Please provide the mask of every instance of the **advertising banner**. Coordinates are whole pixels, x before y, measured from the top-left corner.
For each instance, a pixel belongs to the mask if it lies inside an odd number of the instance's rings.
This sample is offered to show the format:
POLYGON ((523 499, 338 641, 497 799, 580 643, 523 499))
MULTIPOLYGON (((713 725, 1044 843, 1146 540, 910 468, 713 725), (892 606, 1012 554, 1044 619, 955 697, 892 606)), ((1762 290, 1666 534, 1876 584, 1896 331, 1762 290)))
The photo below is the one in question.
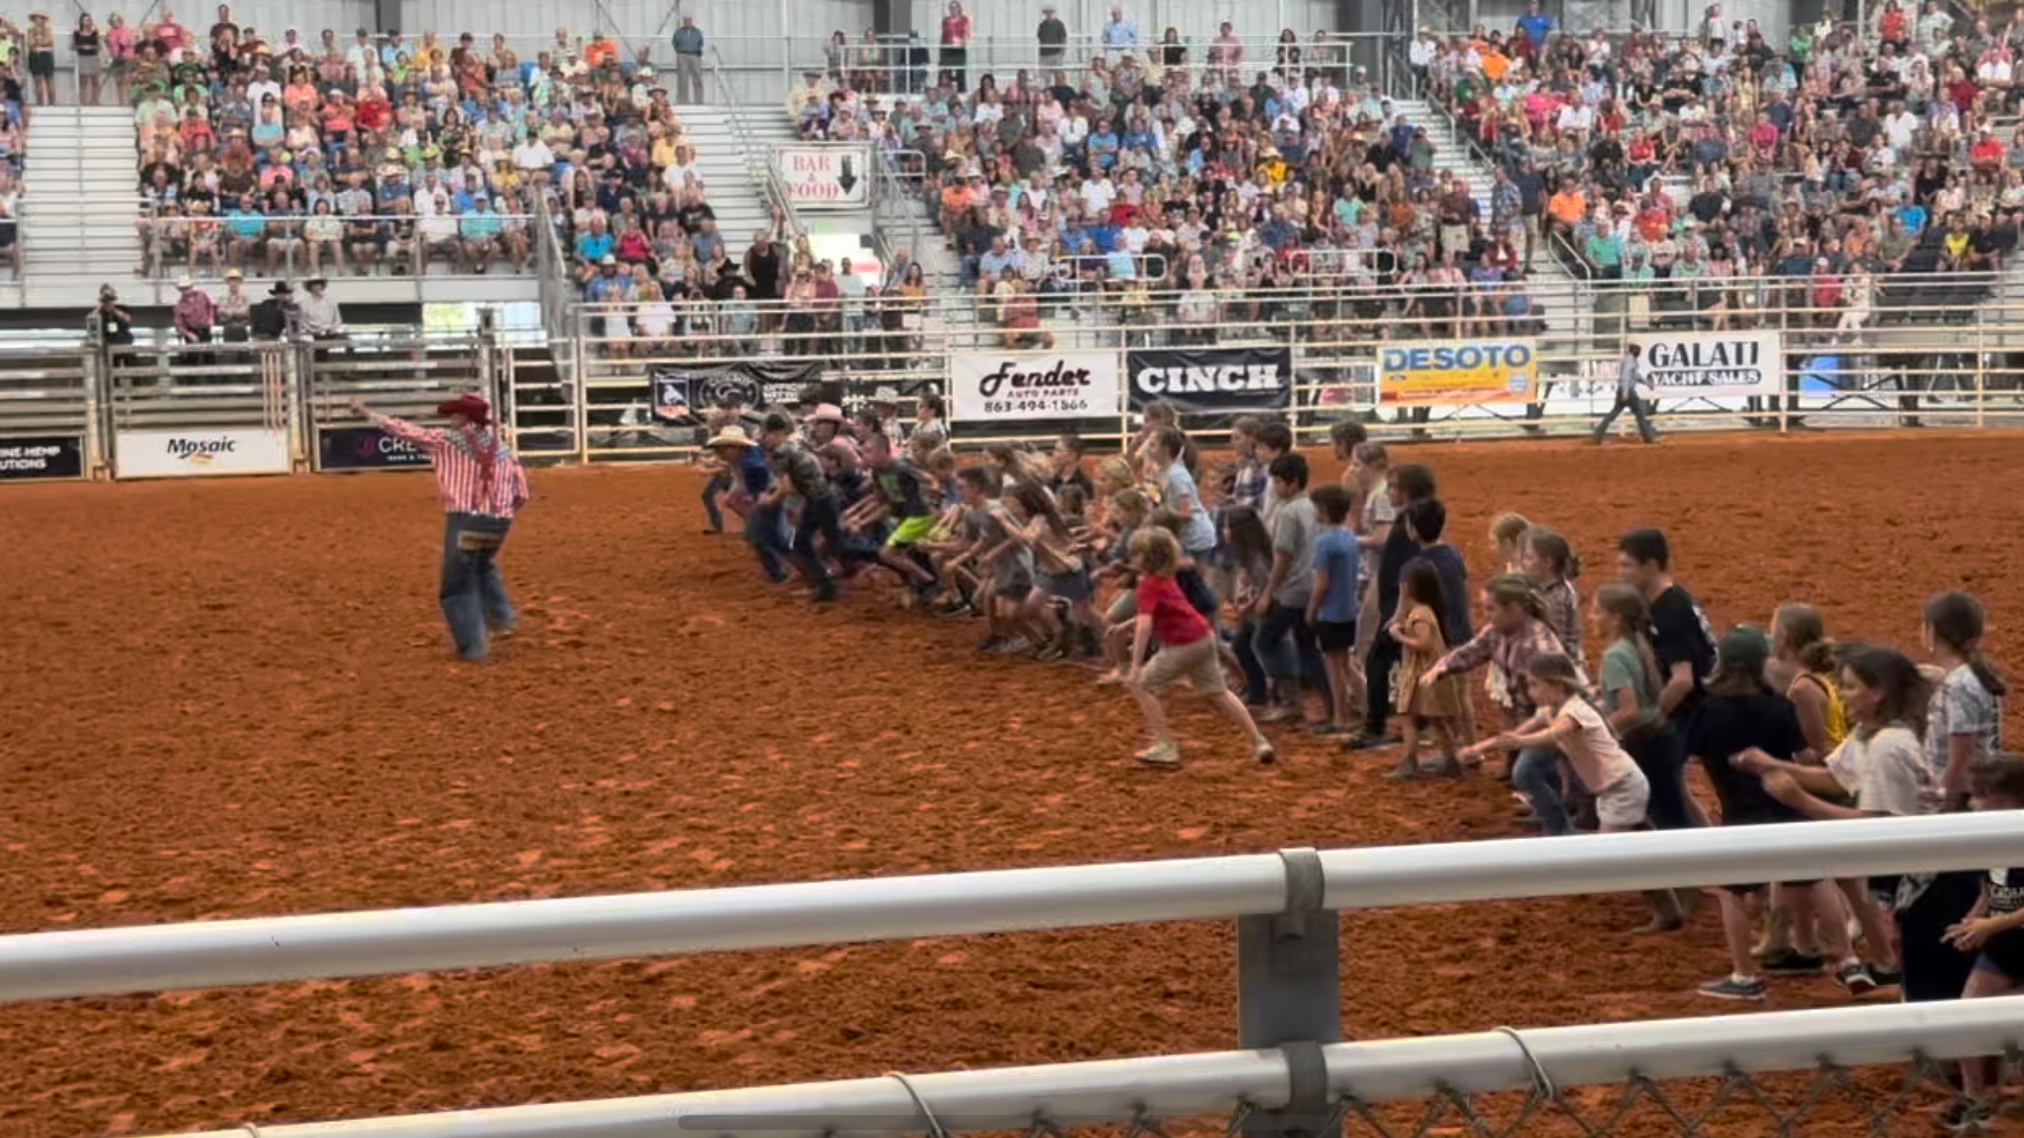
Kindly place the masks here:
POLYGON ((989 353, 954 353, 950 359, 952 418, 964 421, 996 421, 1096 417, 1120 414, 1122 393, 1119 359, 1114 353, 1093 352, 989 353))
POLYGON ((822 366, 809 362, 753 360, 706 363, 658 369, 651 376, 654 415, 665 422, 683 422, 726 401, 752 412, 775 404, 793 405, 806 386, 822 384, 826 401, 842 402, 842 384, 826 381, 822 366))
POLYGON ((116 477, 175 477, 287 473, 292 469, 285 430, 277 429, 225 429, 180 431, 120 431, 116 436, 116 477))
POLYGON ((1636 334, 1628 338, 1642 349, 1641 361, 1643 376, 1652 396, 1660 399, 1743 397, 1780 394, 1783 387, 1784 360, 1780 333, 1772 332, 1636 334))
POLYGON ((83 438, 79 435, 0 438, 0 481, 81 478, 84 472, 83 438))
POLYGON ((1253 348, 1208 348, 1173 350, 1132 350, 1126 358, 1130 377, 1130 406, 1134 412, 1153 400, 1165 400, 1186 414, 1221 414, 1283 411, 1293 406, 1294 360, 1290 347, 1261 347, 1253 348))
POLYGON ((1494 403, 1527 403, 1535 401, 1538 384, 1536 346, 1531 339, 1404 342, 1381 347, 1378 380, 1379 404, 1386 406, 1464 406, 1494 403))
POLYGON ((326 429, 319 435, 319 469, 327 471, 427 467, 430 461, 428 455, 405 440, 388 435, 377 427, 356 426, 326 429))

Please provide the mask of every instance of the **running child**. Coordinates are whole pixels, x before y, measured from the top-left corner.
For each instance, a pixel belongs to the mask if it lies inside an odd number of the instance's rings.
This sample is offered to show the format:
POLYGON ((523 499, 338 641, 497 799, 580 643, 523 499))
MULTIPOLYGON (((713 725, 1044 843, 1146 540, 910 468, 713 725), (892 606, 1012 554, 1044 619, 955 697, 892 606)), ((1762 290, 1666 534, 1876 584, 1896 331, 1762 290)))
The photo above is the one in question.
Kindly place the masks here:
POLYGON ((1439 573, 1430 561, 1417 561, 1408 565, 1403 575, 1398 610, 1387 631, 1403 649, 1397 682, 1405 752, 1388 779, 1403 780, 1425 776, 1454 777, 1461 775, 1456 740, 1463 703, 1460 680, 1453 676, 1426 681, 1448 650, 1439 613, 1447 606, 1439 573), (1422 766, 1417 759, 1423 729, 1433 731, 1444 758, 1438 763, 1422 766))
MULTIPOLYGON (((1864 647, 1847 652, 1840 678, 1852 725, 1849 735, 1822 766, 1784 759, 1764 747, 1735 751, 1730 765, 1761 780, 1762 791, 1807 819, 1830 819, 1928 814, 1937 803, 1938 775, 1929 768, 1920 740, 1926 729, 1931 684, 1908 658, 1889 648, 1864 647)), ((1958 997, 1968 971, 1945 944, 1945 933, 1973 903, 1972 874, 1964 894, 1956 874, 1931 900, 1947 904, 1919 906, 1915 894, 1930 893, 1911 878, 1888 882, 1898 915, 1905 999, 1958 997)), ((1849 954, 1837 977, 1855 993, 1879 987, 1880 980, 1849 954)), ((1847 930, 1837 921, 1820 921, 1822 941, 1847 943, 1847 930)), ((1807 915, 1795 909, 1790 920, 1795 942, 1810 925, 1807 915)), ((1871 942, 1871 952, 1888 952, 1888 936, 1871 942)), ((1884 983, 1894 978, 1886 965, 1884 983)), ((1722 642, 1728 650, 1733 633, 1722 642)), ((1697 720, 1708 715, 1705 705, 1697 720)))
POLYGON ((1260 717, 1266 721, 1302 719, 1302 680, 1324 686, 1325 722, 1334 722, 1335 712, 1333 693, 1325 689, 1325 671, 1305 617, 1314 587, 1314 546, 1319 528, 1315 509, 1306 492, 1310 472, 1304 456, 1285 453, 1274 460, 1269 471, 1274 505, 1265 518, 1272 537, 1273 566, 1251 609, 1260 621, 1253 647, 1274 681, 1276 703, 1260 717))
POLYGON ((1515 513, 1507 512, 1496 517, 1491 524, 1489 531, 1492 548, 1503 573, 1524 573, 1523 562, 1524 538, 1532 524, 1524 517, 1515 513))
POLYGON ((1023 481, 1012 486, 1008 494, 1008 512, 1016 524, 1011 535, 1031 552, 1035 561, 1035 580, 1042 605, 1055 605, 1064 612, 1035 611, 1029 619, 1057 629, 1054 639, 1036 649, 1036 658, 1046 661, 1065 659, 1076 647, 1072 634, 1079 628, 1093 637, 1101 635, 1104 625, 1092 606, 1093 585, 1083 559, 1074 552, 1075 539, 1053 496, 1040 485, 1023 481))
POLYGON ((938 521, 928 502, 929 483, 926 474, 908 460, 895 454, 892 439, 881 432, 868 436, 863 452, 866 465, 871 470, 876 491, 845 511, 845 528, 860 533, 880 532, 889 523, 892 527, 874 558, 911 585, 917 604, 931 601, 937 588, 937 578, 920 546, 930 538, 938 521))
MULTIPOLYGON (((1991 868, 1984 876, 1979 900, 1964 918, 1946 931, 1946 942, 1975 963, 1962 993, 1962 999, 1992 998, 2017 994, 2024 986, 2024 868, 1991 868)), ((2024 758, 1997 752, 1979 756, 1970 766, 1968 777, 1972 807, 1975 812, 2024 810, 2024 758)), ((1990 1099, 1988 1059, 1973 1059, 1962 1062, 1962 1088, 1967 1101, 1948 1122, 1956 1132, 1994 1129, 1994 1104, 1990 1099)))
POLYGON ((1532 580, 1547 608, 1547 619, 1569 656, 1581 659, 1584 638, 1581 600, 1575 583, 1580 574, 1580 562, 1567 539, 1556 531, 1535 525, 1526 530, 1520 540, 1520 572, 1532 580))
POLYGON ((1211 623, 1187 600, 1174 576, 1182 557, 1179 542, 1163 528, 1146 528, 1132 538, 1131 552, 1138 579, 1128 682, 1146 718, 1154 743, 1135 757, 1147 765, 1170 768, 1181 765, 1180 747, 1172 734, 1159 693, 1178 682, 1186 682, 1244 729, 1256 761, 1269 764, 1277 758, 1272 743, 1260 733, 1244 704, 1226 685, 1211 623), (1159 650, 1147 655, 1156 640, 1159 650))
POLYGON ((1319 734, 1348 735, 1360 730, 1350 708, 1362 698, 1363 676, 1354 656, 1361 589, 1361 552, 1355 535, 1348 528, 1354 500, 1339 483, 1317 487, 1309 493, 1321 527, 1314 544, 1314 584, 1305 617, 1314 637, 1328 681, 1331 713, 1319 728, 1319 734))
POLYGON ((1475 749, 1555 750, 1566 756, 1580 779, 1596 796, 1601 833, 1622 833, 1642 828, 1647 818, 1649 787, 1631 757, 1622 749, 1598 711, 1589 703, 1587 683, 1579 663, 1562 653, 1550 652, 1535 656, 1528 662, 1525 678, 1528 696, 1536 708, 1535 714, 1516 729, 1477 744, 1475 749))
POLYGON ((1980 602, 1965 593, 1945 593, 1932 598, 1924 609, 1923 640, 1931 658, 1941 674, 1934 691, 1925 745, 1930 763, 1941 783, 1944 810, 1960 810, 1967 804, 1967 772, 1975 759, 2000 748, 2001 700, 2008 692, 2007 684, 1982 655, 1981 644, 1987 621, 1980 602))
POLYGON ((795 438, 795 425, 785 414, 773 413, 764 420, 761 437, 779 477, 761 500, 760 507, 776 511, 784 509, 789 492, 800 498, 800 515, 786 552, 789 559, 813 587, 815 600, 826 602, 836 600, 839 591, 824 559, 824 552, 841 560, 845 551, 837 493, 813 451, 795 438), (824 549, 816 548, 819 537, 824 549))
POLYGON ((950 438, 944 401, 940 395, 928 394, 919 397, 916 404, 916 418, 910 443, 920 454, 930 454, 947 446, 950 438))
POLYGON ((1049 472, 1046 488, 1057 495, 1063 488, 1073 487, 1085 494, 1092 493, 1094 485, 1085 467, 1085 444, 1078 434, 1067 433, 1058 437, 1048 457, 1049 472))

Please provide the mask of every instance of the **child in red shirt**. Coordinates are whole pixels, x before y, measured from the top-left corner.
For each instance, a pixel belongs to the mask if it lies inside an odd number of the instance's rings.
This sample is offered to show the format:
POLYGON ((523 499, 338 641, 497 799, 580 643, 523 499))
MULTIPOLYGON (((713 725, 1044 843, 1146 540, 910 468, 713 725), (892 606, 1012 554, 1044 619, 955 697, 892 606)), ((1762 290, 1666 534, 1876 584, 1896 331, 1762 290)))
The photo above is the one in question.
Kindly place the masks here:
POLYGON ((1185 681, 1243 727, 1251 741, 1254 756, 1261 763, 1272 763, 1277 758, 1272 744, 1260 732, 1243 702, 1230 690, 1224 676, 1216 637, 1209 621, 1187 600, 1174 576, 1182 557, 1176 536, 1161 527, 1143 528, 1131 538, 1130 551, 1138 576, 1131 671, 1128 680, 1156 742, 1135 756, 1141 763, 1162 768, 1179 767, 1181 758, 1158 693, 1176 682, 1185 681), (1156 639, 1159 649, 1148 659, 1146 649, 1156 639))

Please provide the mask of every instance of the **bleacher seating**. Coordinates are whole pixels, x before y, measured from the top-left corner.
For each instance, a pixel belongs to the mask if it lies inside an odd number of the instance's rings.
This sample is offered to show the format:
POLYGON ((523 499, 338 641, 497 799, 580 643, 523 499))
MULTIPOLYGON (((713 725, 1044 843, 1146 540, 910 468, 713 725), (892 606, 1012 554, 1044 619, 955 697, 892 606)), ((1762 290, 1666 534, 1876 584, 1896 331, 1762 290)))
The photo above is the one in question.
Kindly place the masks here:
POLYGON ((1911 22, 1892 3, 1872 27, 1800 25, 1784 45, 1772 46, 1752 22, 1715 23, 1696 38, 1530 35, 1527 29, 1417 44, 1430 91, 1503 174, 1492 209, 1540 231, 1571 271, 1625 288, 1635 304, 1724 326, 1804 296, 1810 322, 1849 331, 1893 319, 1915 291, 1928 302, 1943 288, 1965 320, 2016 246, 2024 199, 2024 152, 2001 140, 2016 103, 2006 75, 2009 47, 1980 33, 1958 38, 1950 17, 1935 4, 1911 22), (1932 272, 1949 276, 1921 286, 1902 278, 1932 272), (1768 278, 1781 283, 1738 286, 1729 278, 1768 278))

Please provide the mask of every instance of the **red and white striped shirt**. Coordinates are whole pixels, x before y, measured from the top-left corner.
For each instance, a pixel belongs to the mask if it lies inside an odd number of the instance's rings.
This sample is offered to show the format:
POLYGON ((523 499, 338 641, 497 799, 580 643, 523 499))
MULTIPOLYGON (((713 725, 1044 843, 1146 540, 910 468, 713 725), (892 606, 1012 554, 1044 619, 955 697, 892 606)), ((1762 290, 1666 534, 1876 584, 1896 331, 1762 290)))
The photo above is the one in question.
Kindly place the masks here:
POLYGON ((377 423, 388 435, 406 440, 430 456, 437 479, 439 497, 446 512, 467 513, 510 519, 528 498, 528 486, 522 465, 507 445, 490 431, 472 428, 468 434, 452 430, 424 428, 398 418, 383 417, 377 423), (494 447, 489 478, 478 454, 494 447))

